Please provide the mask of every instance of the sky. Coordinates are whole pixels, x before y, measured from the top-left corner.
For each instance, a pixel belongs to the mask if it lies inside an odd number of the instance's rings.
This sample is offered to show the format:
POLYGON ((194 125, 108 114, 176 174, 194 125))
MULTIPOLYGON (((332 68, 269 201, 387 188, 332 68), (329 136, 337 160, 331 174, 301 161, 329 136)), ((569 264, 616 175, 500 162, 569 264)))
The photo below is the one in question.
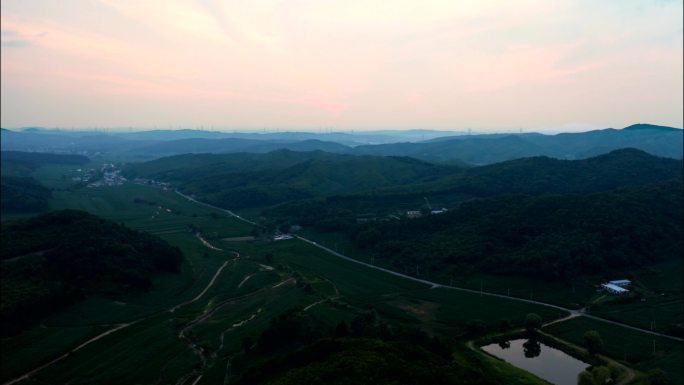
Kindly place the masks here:
POLYGON ((141 128, 352 129, 392 129, 415 128, 460 130, 547 129, 617 128, 640 122, 683 127, 683 1, 647 0, 544 0, 534 1, 296 0, 282 1, 260 0, 220 1, 214 0, 1 0, 1 126, 7 128, 35 126, 69 128, 126 127, 141 128))

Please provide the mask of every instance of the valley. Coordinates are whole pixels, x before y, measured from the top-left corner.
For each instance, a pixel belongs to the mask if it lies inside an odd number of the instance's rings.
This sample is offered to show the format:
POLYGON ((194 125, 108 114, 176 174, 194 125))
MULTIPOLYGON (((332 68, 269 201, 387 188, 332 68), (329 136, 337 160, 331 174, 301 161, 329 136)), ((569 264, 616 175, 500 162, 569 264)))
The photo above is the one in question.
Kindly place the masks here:
MULTIPOLYGON (((31 351, 44 349, 50 335, 80 328, 107 329, 91 337, 60 338, 50 351, 61 360, 54 362, 48 353, 44 361, 11 359, 13 366, 3 365, 3 381, 9 382, 37 369, 23 383, 41 382, 41 378, 86 379, 90 382, 113 383, 128 381, 190 383, 212 383, 235 380, 254 357, 244 353, 243 341, 249 337, 253 342, 268 326, 268 318, 298 308, 310 324, 322 330, 335 328, 340 320, 349 321, 371 310, 390 324, 419 326, 430 334, 459 341, 475 319, 494 329, 503 318, 512 324, 520 323, 527 313, 535 312, 548 321, 565 316, 567 310, 527 301, 521 302, 472 290, 452 290, 438 284, 383 271, 336 256, 313 240, 229 242, 221 239, 249 235, 253 226, 216 208, 194 202, 174 192, 130 183, 120 186, 82 189, 77 193, 56 193, 52 208, 82 208, 135 228, 155 233, 182 249, 186 257, 180 282, 167 276, 156 277, 151 291, 124 304, 102 298, 92 298, 45 319, 45 337, 37 338, 23 334, 3 341, 3 346, 15 346, 11 354, 17 358, 31 351), (156 203, 170 212, 151 205, 142 206, 131 197, 156 203), (207 245, 187 230, 188 225, 200 231, 207 245), (134 362, 145 362, 144 371, 129 371, 134 362), (273 271, 262 267, 270 265, 278 265, 273 271)), ((672 362, 672 355, 681 355, 681 343, 661 342, 657 362, 672 362)), ((486 358, 474 355, 466 365, 490 365, 486 358)), ((643 349, 636 342, 633 351, 643 349)))
MULTIPOLYGON (((363 358, 350 378, 374 376, 370 363, 385 356, 377 371, 379 378, 429 376, 447 384, 466 377, 477 383, 544 384, 543 380, 483 352, 477 347, 504 339, 532 338, 597 367, 620 366, 613 379, 622 384, 646 384, 661 371, 677 385, 684 381, 677 361, 682 357, 681 214, 681 162, 627 148, 584 160, 571 161, 540 157, 521 159, 479 167, 436 164, 409 158, 346 155, 282 150, 264 154, 182 155, 141 163, 112 163, 108 159, 82 160, 51 158, 23 172, 49 193, 42 208, 3 212, 3 235, 20 240, 9 231, 40 211, 78 217, 80 210, 129 229, 112 231, 102 242, 122 230, 177 250, 183 255, 176 268, 153 271, 144 280, 123 267, 121 275, 145 284, 135 291, 115 289, 117 280, 78 287, 73 299, 36 316, 37 321, 2 337, 3 360, 0 364, 0 380, 7 384, 38 384, 48 381, 78 383, 283 384, 330 376, 353 354, 363 358), (629 277, 629 295, 621 297, 599 292, 600 282, 629 277), (583 335, 597 330, 604 343, 599 357, 586 353, 583 335), (532 314, 540 319, 539 333, 530 338, 522 328, 532 314)), ((26 249, 3 242, 3 271, 54 257, 52 235, 29 235, 49 240, 26 249)), ((16 284, 16 298, 33 298, 43 289, 16 284)), ((98 236, 82 232, 100 226, 86 225, 67 242, 74 244, 98 236)), ((3 159, 3 171, 23 168, 12 159, 3 159)), ((18 152, 14 158, 32 158, 18 152)))

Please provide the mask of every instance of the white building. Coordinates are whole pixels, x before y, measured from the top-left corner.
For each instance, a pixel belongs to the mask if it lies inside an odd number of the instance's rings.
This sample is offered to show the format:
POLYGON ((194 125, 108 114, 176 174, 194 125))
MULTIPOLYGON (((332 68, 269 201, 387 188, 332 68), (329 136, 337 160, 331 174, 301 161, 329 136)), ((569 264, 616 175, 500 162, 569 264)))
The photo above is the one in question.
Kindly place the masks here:
POLYGON ((616 280, 610 281, 607 283, 614 285, 619 286, 624 288, 625 287, 629 286, 631 283, 631 281, 627 279, 623 279, 619 280, 616 280))
POLYGON ((629 292, 629 290, 622 287, 614 284, 612 283, 603 283, 605 284, 601 284, 602 289, 612 294, 616 294, 621 295, 625 294, 629 292))

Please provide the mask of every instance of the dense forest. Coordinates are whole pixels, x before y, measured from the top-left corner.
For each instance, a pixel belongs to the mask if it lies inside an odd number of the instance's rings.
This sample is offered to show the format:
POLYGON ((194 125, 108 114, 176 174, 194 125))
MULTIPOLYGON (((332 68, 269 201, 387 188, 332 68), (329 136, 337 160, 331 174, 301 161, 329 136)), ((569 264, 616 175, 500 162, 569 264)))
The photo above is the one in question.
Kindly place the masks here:
POLYGON ((507 195, 466 201, 456 209, 443 214, 385 223, 374 223, 349 227, 351 236, 360 247, 368 249, 375 255, 388 260, 399 269, 404 270, 419 264, 426 266, 435 274, 449 277, 476 270, 496 273, 529 275, 547 279, 568 278, 581 273, 600 273, 611 269, 642 265, 648 262, 681 257, 684 234, 682 226, 682 178, 651 184, 642 187, 587 194, 507 195))
POLYGON ((231 209, 264 206, 322 196, 340 195, 417 183, 428 183, 463 171, 460 167, 433 164, 411 158, 397 157, 352 156, 317 152, 296 153, 289 151, 278 151, 267 154, 187 155, 163 159, 127 167, 124 173, 127 177, 146 177, 175 183, 185 193, 195 195, 210 203, 231 209))
POLYGON ((24 220, 3 221, 0 239, 0 255, 2 259, 2 294, 0 313, 0 322, 2 333, 12 333, 29 326, 50 313, 85 296, 96 294, 115 297, 148 290, 151 284, 151 274, 155 272, 178 272, 183 258, 180 250, 152 235, 139 232, 81 211, 73 210, 61 210, 24 220))
POLYGON ((470 353, 464 346, 456 352, 445 342, 418 329, 386 324, 373 312, 359 314, 348 322, 342 321, 332 331, 312 328, 304 314, 293 309, 271 320, 269 328, 253 339, 247 336, 243 342, 245 355, 234 360, 235 370, 244 372, 237 384, 248 384, 359 384, 363 383, 390 384, 423 383, 427 378, 431 384, 496 384, 503 380, 494 373, 483 373, 480 362, 471 358, 470 353), (244 367, 246 363, 257 361, 259 357, 273 357, 255 366, 244 367))
POLYGON ((682 176, 682 161, 656 157, 634 149, 622 149, 598 157, 575 161, 561 160, 544 157, 527 158, 460 170, 431 182, 410 184, 345 195, 331 195, 293 202, 287 202, 265 209, 263 215, 282 223, 295 223, 307 226, 313 226, 323 231, 342 230, 355 223, 360 213, 374 218, 382 218, 402 210, 417 210, 426 204, 426 199, 451 209, 472 198, 517 194, 531 195, 552 194, 587 193, 609 191, 617 188, 634 187, 682 176))
POLYGON ((3 162, 13 162, 26 164, 33 168, 35 168, 40 165, 53 164, 63 164, 80 165, 88 163, 90 160, 87 156, 72 154, 60 154, 36 152, 8 151, 1 151, 1 158, 3 162))
POLYGON ((210 203, 229 209, 282 205, 264 212, 268 217, 290 217, 303 224, 310 224, 309 213, 322 218, 334 217, 340 209, 361 213, 374 212, 377 216, 399 208, 418 208, 427 197, 452 206, 467 198, 515 193, 534 194, 604 191, 619 187, 634 186, 680 176, 682 172, 681 161, 656 157, 635 149, 621 149, 598 157, 575 161, 562 160, 545 157, 524 158, 486 166, 467 168, 450 165, 433 164, 406 157, 360 157, 319 152, 299 153, 280 151, 267 154, 184 155, 128 166, 124 172, 127 177, 145 177, 173 183, 182 191, 210 203))
POLYGON ((6 176, 3 175, 0 179, 0 188, 2 192, 0 196, 0 211, 4 213, 33 212, 43 211, 48 209, 49 200, 52 194, 51 190, 44 186, 34 179, 30 177, 6 176))

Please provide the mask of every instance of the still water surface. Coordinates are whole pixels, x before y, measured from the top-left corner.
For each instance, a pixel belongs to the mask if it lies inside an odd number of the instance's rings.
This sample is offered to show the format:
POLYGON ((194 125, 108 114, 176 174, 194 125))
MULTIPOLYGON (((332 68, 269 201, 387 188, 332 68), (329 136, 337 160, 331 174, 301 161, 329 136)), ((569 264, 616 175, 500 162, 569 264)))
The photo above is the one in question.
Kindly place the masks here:
POLYGON ((590 365, 559 350, 538 342, 535 344, 525 344, 529 340, 523 339, 517 339, 508 341, 509 346, 505 349, 499 342, 481 347, 485 351, 510 363, 515 366, 528 371, 545 380, 557 385, 577 385, 577 375, 590 365), (527 355, 532 357, 527 357, 524 350, 527 350, 527 355))

